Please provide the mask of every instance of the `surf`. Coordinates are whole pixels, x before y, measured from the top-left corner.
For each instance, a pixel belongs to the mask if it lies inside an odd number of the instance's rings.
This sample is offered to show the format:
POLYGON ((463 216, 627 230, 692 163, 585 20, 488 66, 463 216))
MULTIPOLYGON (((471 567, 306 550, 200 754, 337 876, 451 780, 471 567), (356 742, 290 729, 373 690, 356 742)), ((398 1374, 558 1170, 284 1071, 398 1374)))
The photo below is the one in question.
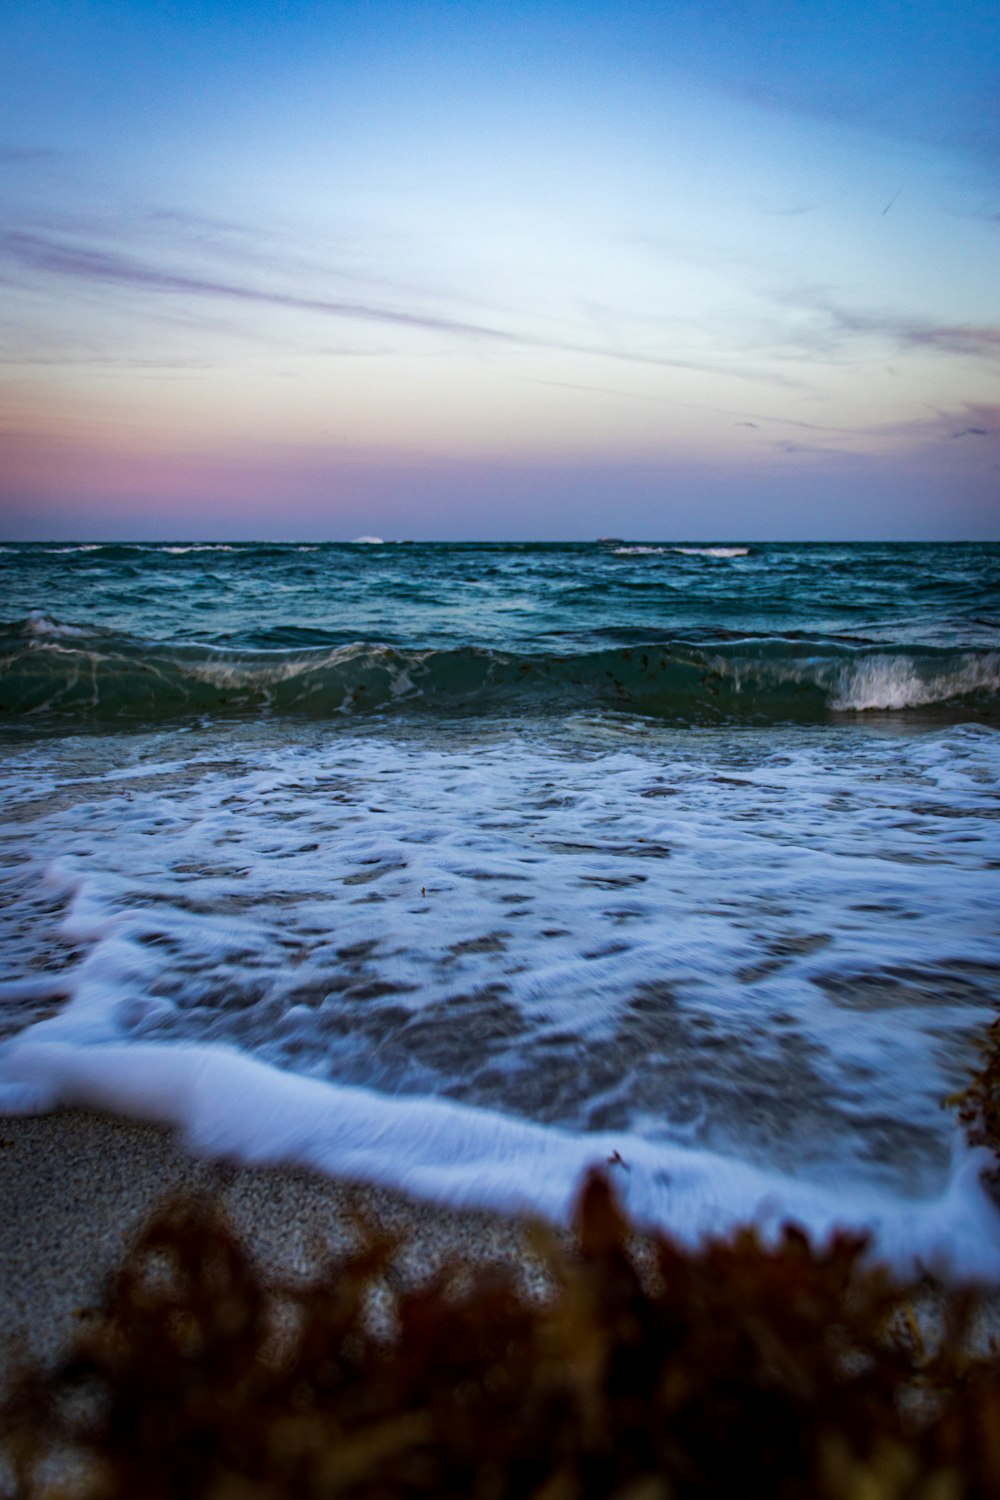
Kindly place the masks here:
POLYGON ((204 644, 149 641, 81 623, 65 622, 38 610, 0 632, 0 718, 151 722, 196 716, 235 717, 285 715, 318 719, 408 710, 434 714, 562 713, 583 709, 624 711, 671 723, 815 723, 838 715, 932 710, 947 718, 995 715, 1000 707, 1000 650, 858 644, 768 635, 719 640, 661 640, 593 650, 502 650, 480 645, 417 649, 376 642, 253 651, 204 644))

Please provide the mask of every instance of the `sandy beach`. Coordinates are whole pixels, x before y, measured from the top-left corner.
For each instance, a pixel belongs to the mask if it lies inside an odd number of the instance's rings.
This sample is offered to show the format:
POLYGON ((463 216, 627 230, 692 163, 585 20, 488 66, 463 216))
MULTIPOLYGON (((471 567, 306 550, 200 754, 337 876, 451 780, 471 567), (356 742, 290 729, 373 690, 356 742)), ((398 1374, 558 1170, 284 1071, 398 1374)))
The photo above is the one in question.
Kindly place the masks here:
POLYGON ((353 1243, 358 1213, 372 1217, 402 1238, 399 1272, 415 1281, 428 1277, 456 1250, 477 1259, 524 1265, 529 1254, 523 1226, 515 1219, 478 1212, 439 1209, 386 1190, 343 1183, 297 1171, 246 1167, 192 1158, 168 1130, 109 1116, 72 1110, 46 1116, 0 1119, 0 1370, 4 1374, 24 1357, 49 1361, 67 1344, 80 1320, 99 1302, 105 1280, 155 1204, 166 1195, 182 1191, 213 1193, 262 1267, 278 1272, 307 1273, 325 1253, 353 1243))
MULTIPOLYGON (((902 1473, 929 1476, 919 1493, 952 1494, 957 1472, 975 1493, 995 1492, 995 1447, 980 1442, 996 1410, 995 1360, 978 1383, 963 1387, 956 1420, 916 1426, 898 1413, 928 1410, 924 1355, 943 1335, 946 1310, 929 1285, 901 1301, 897 1318, 914 1339, 912 1369, 905 1364, 903 1344, 884 1372, 898 1387, 872 1390, 864 1371, 884 1354, 884 1282, 855 1283, 853 1296, 844 1302, 823 1256, 812 1262, 811 1294, 786 1307, 787 1277, 809 1271, 795 1247, 776 1277, 772 1257, 747 1261, 745 1247, 657 1287, 637 1324, 633 1294, 624 1283, 629 1313, 615 1300, 615 1271, 594 1303, 569 1286, 537 1347, 507 1333, 501 1340, 457 1337, 452 1323, 444 1348, 469 1347, 473 1375, 452 1387, 433 1357, 424 1374, 439 1395, 369 1419, 376 1437, 363 1425, 346 1438, 334 1411, 308 1417, 309 1442, 323 1447, 293 1450, 294 1462, 368 1462, 389 1429, 404 1431, 409 1456, 388 1454, 385 1463, 432 1462, 432 1477, 461 1459, 466 1487, 448 1493, 495 1493, 497 1474, 523 1461, 486 1437, 508 1429, 510 1390, 501 1382, 495 1411, 486 1398, 507 1359, 518 1362, 516 1392, 530 1391, 509 1430, 539 1462, 593 1462, 584 1408, 573 1409, 556 1432, 529 1424, 547 1409, 540 1396, 554 1377, 553 1351, 562 1348, 567 1370, 580 1370, 580 1348, 606 1349, 608 1363, 588 1391, 610 1411, 630 1413, 627 1426, 606 1451, 630 1461, 638 1413, 653 1433, 644 1461, 653 1478, 629 1493, 665 1494, 659 1475, 697 1462, 711 1478, 707 1493, 725 1493, 732 1487, 731 1448, 698 1440, 716 1403, 731 1421, 733 1387, 745 1390, 748 1413, 758 1409, 762 1382, 769 1402, 785 1401, 781 1444, 765 1436, 744 1461, 748 1473, 770 1469, 801 1482, 788 1493, 881 1493, 880 1452, 902 1473), (667 1373, 639 1386, 636 1400, 611 1399, 607 1372, 620 1367, 608 1351, 627 1333, 629 1368, 648 1376, 661 1359, 667 1373), (866 1351, 848 1391, 838 1349, 845 1327, 866 1351), (467 1393, 480 1390, 487 1405, 476 1405, 484 1446, 450 1441, 471 1419, 467 1393), (689 1391, 688 1410, 664 1412, 658 1391, 689 1391), (864 1447, 867 1425, 889 1424, 874 1457, 864 1447), (814 1370, 804 1351, 827 1347, 834 1324, 841 1332, 814 1370), (802 1368, 820 1381, 813 1394, 802 1395, 802 1368), (676 1440, 662 1446, 664 1423, 676 1423, 676 1440), (804 1357, 775 1361, 773 1350, 796 1350, 804 1357), (631 1342, 644 1327, 648 1359, 631 1342)), ((524 1221, 468 1211, 445 1211, 409 1200, 401 1195, 275 1168, 249 1168, 191 1158, 167 1130, 95 1113, 69 1112, 0 1120, 0 1307, 0 1384, 27 1359, 50 1365, 100 1302, 103 1284, 158 1199, 177 1191, 211 1192, 265 1272, 309 1274, 331 1250, 347 1249, 356 1241, 358 1214, 375 1218, 404 1242, 394 1267, 400 1280, 421 1282, 457 1251, 463 1260, 498 1261, 520 1268, 527 1284, 545 1288, 524 1221)), ((116 1400, 139 1378, 152 1415, 142 1428, 153 1434, 151 1450, 117 1455, 124 1465, 110 1494, 133 1496, 153 1463, 170 1468, 165 1494, 190 1494, 190 1468, 205 1437, 205 1411, 217 1413, 209 1454, 234 1453, 238 1480, 258 1450, 246 1444, 247 1423, 286 1421, 282 1432, 306 1432, 298 1405, 289 1427, 280 1404, 270 1415, 224 1401, 178 1407, 196 1426, 184 1428, 177 1450, 161 1444, 163 1412, 175 1414, 175 1387, 142 1383, 137 1368, 128 1367, 116 1400)), ((74 1447, 52 1447, 54 1430, 38 1434, 34 1473, 58 1480, 78 1474, 74 1447)), ((306 1493, 281 1465, 290 1461, 280 1443, 268 1447, 267 1494, 306 1493)), ((969 1340, 974 1351, 985 1355, 997 1325, 995 1303, 983 1305, 969 1340)), ((419 1317, 402 1360, 405 1367, 425 1347, 419 1317)), ((743 1423, 740 1451, 758 1435, 752 1416, 743 1423)), ((390 1381, 385 1390, 409 1400, 407 1384, 390 1381)), ((305 1374, 289 1387, 298 1402, 305 1374)), ((486 1302, 496 1317, 503 1304, 486 1302)))

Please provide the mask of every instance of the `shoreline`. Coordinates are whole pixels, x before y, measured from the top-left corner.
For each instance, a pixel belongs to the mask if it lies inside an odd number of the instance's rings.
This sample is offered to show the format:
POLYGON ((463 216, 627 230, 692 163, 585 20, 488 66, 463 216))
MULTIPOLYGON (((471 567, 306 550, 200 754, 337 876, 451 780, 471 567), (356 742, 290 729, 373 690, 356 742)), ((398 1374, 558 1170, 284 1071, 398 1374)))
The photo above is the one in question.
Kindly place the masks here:
POLYGON ((91 1111, 68 1109, 45 1115, 0 1118, 0 1388, 22 1361, 50 1363, 64 1349, 87 1312, 99 1305, 106 1280, 156 1204, 174 1192, 212 1194, 264 1273, 305 1276, 315 1269, 325 1254, 344 1250, 357 1241, 354 1226, 360 1215, 402 1238, 395 1265, 404 1279, 416 1283, 429 1279, 454 1253, 483 1262, 519 1263, 531 1280, 527 1221, 481 1210, 442 1208, 385 1188, 333 1179, 295 1168, 242 1165, 191 1155, 170 1128, 91 1111))
MULTIPOLYGON (((986 1491, 996 1478, 995 1455, 982 1442, 996 1411, 1000 1315, 996 1297, 973 1304, 926 1280, 894 1287, 854 1262, 858 1245, 818 1257, 793 1235, 774 1251, 733 1239, 712 1255, 645 1262, 653 1278, 623 1276, 619 1254, 645 1250, 606 1208, 605 1188, 588 1194, 580 1228, 583 1260, 564 1283, 558 1260, 545 1276, 528 1219, 426 1205, 398 1193, 276 1167, 247 1167, 190 1156, 168 1128, 97 1113, 70 1111, 0 1120, 0 1401, 27 1364, 42 1375, 21 1390, 0 1466, 26 1462, 32 1482, 85 1477, 90 1495, 107 1458, 116 1495, 133 1496, 153 1470, 165 1472, 163 1494, 191 1494, 193 1476, 231 1474, 239 1488, 298 1495, 302 1475, 399 1469, 404 1490, 437 1493, 437 1479, 462 1464, 470 1495, 525 1472, 526 1455, 551 1477, 619 1453, 630 1493, 659 1494, 700 1464, 713 1494, 732 1487, 732 1470, 714 1436, 719 1421, 736 1425, 746 1472, 825 1480, 824 1495, 880 1488, 886 1453, 904 1476, 924 1473, 986 1491), (210 1194, 265 1279, 310 1281, 326 1259, 356 1246, 358 1214, 402 1240, 388 1268, 386 1304, 378 1283, 366 1282, 367 1314, 382 1331, 393 1330, 393 1287, 422 1284, 451 1259, 461 1257, 459 1284, 475 1294, 449 1317, 447 1295, 417 1299, 417 1317, 400 1319, 400 1355, 343 1367, 359 1378, 331 1381, 328 1339, 341 1314, 307 1299, 301 1304, 307 1335, 290 1364, 267 1362, 264 1385, 241 1377, 273 1332, 300 1326, 247 1319, 246 1277, 192 1282, 165 1324, 142 1296, 119 1304, 109 1360, 60 1370, 59 1363, 155 1204, 178 1192, 210 1194), (499 1262, 514 1270, 536 1305, 526 1331, 523 1305, 476 1289, 476 1266, 499 1262), (86 1399, 88 1378, 97 1380, 115 1418, 92 1447, 86 1399), (757 1431, 762 1394, 782 1410, 778 1445, 773 1418, 757 1431), (650 1480, 637 1486, 629 1454, 637 1441, 650 1480), (236 1339, 224 1310, 236 1306, 236 1339), (627 1369, 629 1400, 616 1391, 627 1369), (970 1357, 982 1374, 966 1381, 970 1357), (888 1333, 897 1352, 886 1360, 888 1333)), ((208 1258, 221 1242, 208 1231, 208 1258)))
MULTIPOLYGON (((406 1286, 425 1283, 450 1261, 514 1268, 525 1291, 536 1298, 548 1295, 554 1286, 539 1257, 537 1224, 566 1250, 576 1244, 574 1230, 512 1210, 443 1205, 394 1188, 287 1164, 251 1164, 196 1153, 175 1126, 118 1115, 96 1108, 67 1107, 43 1114, 0 1117, 0 1396, 14 1371, 26 1363, 52 1366, 88 1315, 102 1303, 107 1282, 155 1208, 175 1195, 211 1197, 266 1280, 313 1279, 326 1260, 356 1248, 366 1227, 386 1232, 399 1242, 391 1261, 393 1279, 406 1286)), ((994 1024, 981 1071, 953 1101, 967 1132, 998 1156, 992 1103, 999 1052, 994 1024)), ((972 1276, 981 1298, 979 1344, 1000 1343, 1000 1285, 972 1276)), ((942 1292, 950 1281, 925 1268, 925 1293, 935 1283, 942 1292)))

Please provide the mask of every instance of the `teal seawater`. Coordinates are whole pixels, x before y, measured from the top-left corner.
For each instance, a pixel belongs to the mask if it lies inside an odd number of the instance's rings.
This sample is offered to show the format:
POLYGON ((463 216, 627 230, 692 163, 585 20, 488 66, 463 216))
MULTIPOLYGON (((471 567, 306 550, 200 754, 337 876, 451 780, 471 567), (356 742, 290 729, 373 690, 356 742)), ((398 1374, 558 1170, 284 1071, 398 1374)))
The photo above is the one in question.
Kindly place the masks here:
POLYGON ((882 545, 647 543, 608 541, 588 544, 58 544, 9 546, 0 551, 0 714, 7 720, 157 723, 169 719, 285 715, 321 718, 360 713, 558 714, 584 709, 625 711, 677 724, 816 722, 841 714, 876 713, 992 723, 1000 711, 1000 546, 984 544, 882 545))
POLYGON ((197 1148, 245 1159, 293 1161, 443 1199, 563 1213, 585 1164, 610 1161, 632 1211, 692 1236, 750 1218, 870 1229, 881 1251, 909 1264, 944 1257, 1000 1281, 1000 1229, 947 1097, 962 1086, 1000 1001, 1000 549, 996 546, 640 543, 611 541, 567 545, 37 545, 0 548, 0 1111, 83 1103, 175 1124, 197 1148))

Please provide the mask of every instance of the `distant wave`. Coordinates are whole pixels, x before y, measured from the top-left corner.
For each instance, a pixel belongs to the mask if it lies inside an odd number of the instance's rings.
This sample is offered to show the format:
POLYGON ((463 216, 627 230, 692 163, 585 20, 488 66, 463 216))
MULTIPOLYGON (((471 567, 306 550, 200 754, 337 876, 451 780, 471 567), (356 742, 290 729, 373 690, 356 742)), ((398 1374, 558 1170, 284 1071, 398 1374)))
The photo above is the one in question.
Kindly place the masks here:
POLYGON ((668 550, 685 555, 693 555, 720 558, 734 558, 746 556, 750 550, 747 546, 675 546, 668 550))
POLYGON ((263 651, 222 650, 208 646, 152 642, 58 620, 36 610, 27 619, 0 630, 0 714, 140 721, 199 715, 285 714, 314 717, 415 708, 425 712, 562 712, 586 708, 623 710, 681 723, 819 721, 833 714, 935 709, 953 718, 1000 714, 1000 650, 985 648, 922 648, 750 636, 709 644, 680 640, 567 653, 502 651, 473 646, 417 650, 370 643, 263 651))
POLYGON ((667 555, 672 554, 728 559, 743 557, 749 554, 749 546, 690 546, 639 544, 620 544, 612 549, 615 556, 667 555))
POLYGON ((146 548, 142 550, 158 551, 178 555, 191 553, 217 551, 230 552, 237 549, 230 544, 210 543, 170 545, 164 544, 146 548))
POLYGON ((263 556, 284 553, 316 550, 320 544, 199 542, 104 542, 33 544, 29 546, 0 548, 1 551, 43 556, 69 556, 75 554, 99 554, 98 560, 117 560, 134 558, 143 554, 181 555, 216 552, 263 556))

